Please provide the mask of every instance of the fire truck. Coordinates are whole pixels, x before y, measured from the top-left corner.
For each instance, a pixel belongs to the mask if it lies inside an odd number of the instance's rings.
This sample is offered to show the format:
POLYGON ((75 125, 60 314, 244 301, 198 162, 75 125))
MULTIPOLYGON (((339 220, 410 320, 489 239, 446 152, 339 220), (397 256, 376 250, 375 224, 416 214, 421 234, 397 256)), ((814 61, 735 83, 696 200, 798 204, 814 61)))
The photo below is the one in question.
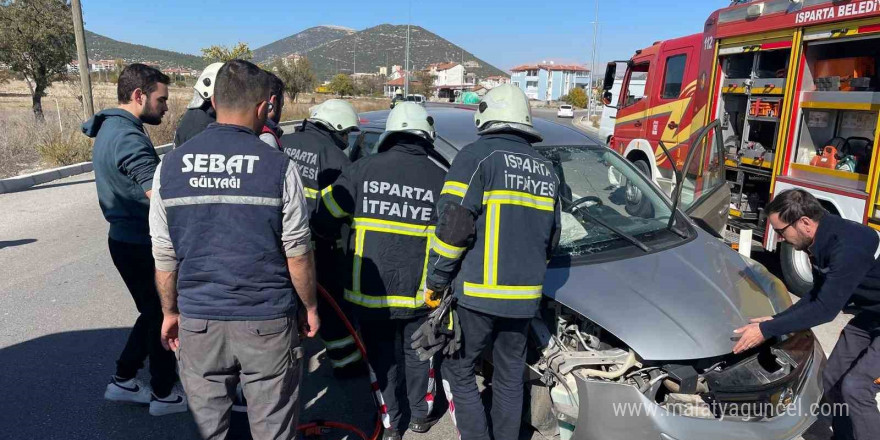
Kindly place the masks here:
MULTIPOLYGON (((701 33, 658 42, 636 52, 631 59, 609 63, 604 82, 606 104, 617 108, 615 127, 609 146, 625 156, 662 188, 669 190, 682 180, 684 205, 710 198, 730 198, 718 213, 727 216, 727 227, 734 232, 750 228, 768 251, 778 251, 785 283, 794 294, 805 294, 812 287, 812 268, 806 254, 777 241, 774 231, 768 227, 763 208, 774 195, 789 188, 804 188, 817 197, 830 213, 880 229, 877 150, 880 80, 880 0, 769 0, 736 3, 710 14, 701 33), (612 103, 610 91, 620 66, 625 66, 622 88, 616 103, 612 103), (647 82, 642 93, 629 86, 642 79, 647 82), (689 152, 699 160, 686 161, 689 152)), ((639 196, 627 191, 628 209, 638 211, 639 196)))

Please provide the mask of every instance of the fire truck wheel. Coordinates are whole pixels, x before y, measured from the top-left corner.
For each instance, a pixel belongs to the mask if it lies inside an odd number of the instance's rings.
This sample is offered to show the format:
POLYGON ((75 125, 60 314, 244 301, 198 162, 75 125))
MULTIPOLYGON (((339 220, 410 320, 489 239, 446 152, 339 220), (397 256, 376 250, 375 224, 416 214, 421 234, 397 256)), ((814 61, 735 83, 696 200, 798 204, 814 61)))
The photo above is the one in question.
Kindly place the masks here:
POLYGON ((780 243, 780 261, 783 278, 788 289, 791 293, 799 297, 804 297, 809 293, 813 285, 813 280, 812 267, 809 258, 805 252, 796 250, 788 243, 780 243))
MULTIPOLYGON (((648 218, 653 216, 653 207, 648 199, 644 197, 640 190, 629 182, 627 182, 626 189, 626 204, 625 209, 628 214, 637 217, 648 218)), ((632 162, 634 166, 640 170, 647 178, 651 178, 650 166, 645 160, 637 159, 632 162)))

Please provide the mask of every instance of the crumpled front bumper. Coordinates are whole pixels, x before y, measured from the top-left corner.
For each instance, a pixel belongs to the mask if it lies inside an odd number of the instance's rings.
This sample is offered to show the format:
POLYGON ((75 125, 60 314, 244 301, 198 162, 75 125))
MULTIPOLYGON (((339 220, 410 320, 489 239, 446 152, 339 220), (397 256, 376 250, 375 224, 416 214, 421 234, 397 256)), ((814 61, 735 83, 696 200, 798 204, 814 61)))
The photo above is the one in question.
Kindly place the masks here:
POLYGON ((773 418, 757 421, 705 419, 672 414, 653 402, 632 386, 582 379, 579 375, 576 379, 580 404, 577 425, 572 438, 576 440, 700 440, 720 438, 727 440, 791 440, 806 431, 816 420, 813 410, 818 406, 823 393, 821 376, 826 360, 820 345, 811 332, 814 343, 812 357, 806 371, 801 389, 786 412, 773 418))

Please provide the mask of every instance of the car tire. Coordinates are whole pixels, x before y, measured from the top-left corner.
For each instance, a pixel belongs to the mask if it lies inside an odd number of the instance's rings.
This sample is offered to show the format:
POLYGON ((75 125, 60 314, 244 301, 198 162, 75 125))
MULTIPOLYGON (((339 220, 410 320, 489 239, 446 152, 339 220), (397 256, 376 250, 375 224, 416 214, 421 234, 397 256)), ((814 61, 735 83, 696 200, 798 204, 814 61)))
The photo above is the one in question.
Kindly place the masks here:
MULTIPOLYGON (((626 204, 625 209, 628 214, 636 217, 647 218, 653 216, 653 207, 648 199, 644 197, 638 189, 627 182, 626 187, 626 204)), ((638 159, 631 162, 649 179, 651 178, 650 165, 644 160, 638 159)))
POLYGON ((787 288, 793 294, 799 297, 804 297, 809 293, 813 286, 813 280, 812 267, 807 254, 803 251, 798 251, 790 244, 784 242, 780 244, 780 262, 782 275, 787 288))

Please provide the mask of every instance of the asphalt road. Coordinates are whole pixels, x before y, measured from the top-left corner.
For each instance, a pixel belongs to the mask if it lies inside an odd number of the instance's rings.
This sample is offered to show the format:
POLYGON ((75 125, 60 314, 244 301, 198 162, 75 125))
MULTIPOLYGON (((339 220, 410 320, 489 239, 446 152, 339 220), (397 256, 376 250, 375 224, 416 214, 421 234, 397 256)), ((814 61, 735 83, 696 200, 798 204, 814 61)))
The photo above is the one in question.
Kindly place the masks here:
MULTIPOLYGON (((93 174, 89 173, 11 194, 0 194, 0 352, 0 388, 4 397, 0 402, 0 438, 8 439, 118 439, 149 438, 198 439, 189 413, 158 418, 149 416, 145 407, 119 405, 103 401, 103 390, 114 369, 114 361, 136 316, 133 303, 110 260, 106 243, 107 226, 98 208, 93 174)), ((309 367, 302 389, 304 408, 302 420, 323 419, 350 422, 368 431, 372 428, 373 405, 366 380, 335 381, 319 344, 308 343, 309 367)), ((406 434, 405 439, 449 439, 457 437, 449 417, 445 417, 428 435, 406 434)), ((846 318, 842 317, 818 329, 817 333, 826 352, 830 351, 846 318)), ((248 438, 245 416, 236 415, 233 420, 234 438, 248 438)), ((830 438, 827 427, 819 424, 804 439, 815 440, 830 438)), ((533 438, 532 434, 524 430, 522 438, 533 438)), ((346 438, 332 432, 327 438, 346 438)))

